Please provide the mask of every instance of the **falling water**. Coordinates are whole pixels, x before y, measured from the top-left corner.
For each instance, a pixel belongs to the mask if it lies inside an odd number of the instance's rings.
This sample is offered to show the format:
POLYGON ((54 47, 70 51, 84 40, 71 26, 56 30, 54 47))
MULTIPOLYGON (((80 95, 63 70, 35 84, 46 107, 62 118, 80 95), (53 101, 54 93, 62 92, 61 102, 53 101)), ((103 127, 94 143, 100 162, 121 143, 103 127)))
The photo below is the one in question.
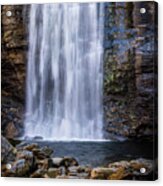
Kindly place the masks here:
POLYGON ((102 45, 103 33, 103 18, 99 15, 102 10, 102 5, 95 3, 87 4, 73 3, 63 3, 59 4, 31 5, 29 29, 29 48, 27 72, 27 91, 26 106, 25 129, 25 136, 39 136, 56 140, 67 140, 78 139, 82 140, 87 139, 102 139, 102 134, 103 115, 102 106, 102 93, 103 71, 102 59, 103 49, 102 45))

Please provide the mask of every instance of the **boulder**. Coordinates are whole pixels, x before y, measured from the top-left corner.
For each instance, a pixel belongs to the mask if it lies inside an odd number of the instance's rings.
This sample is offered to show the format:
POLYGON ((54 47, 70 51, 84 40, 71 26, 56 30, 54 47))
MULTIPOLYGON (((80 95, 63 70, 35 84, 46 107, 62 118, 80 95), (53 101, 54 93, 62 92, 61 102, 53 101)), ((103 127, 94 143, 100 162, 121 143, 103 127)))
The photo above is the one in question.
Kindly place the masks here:
POLYGON ((71 173, 90 173, 91 171, 91 167, 87 166, 70 166, 69 168, 68 166, 68 171, 71 173))
POLYGON ((111 180, 120 180, 124 179, 130 175, 130 172, 127 168, 127 170, 123 167, 117 167, 119 168, 115 168, 115 172, 114 172, 110 175, 109 175, 108 179, 111 180))
POLYGON ((153 164, 152 160, 149 160, 141 158, 139 159, 129 161, 125 161, 115 162, 108 165, 109 168, 113 168, 117 169, 115 173, 111 175, 110 175, 109 179, 119 180, 122 179, 126 179, 130 178, 131 179, 135 179, 135 177, 143 177, 147 176, 151 174, 153 170, 153 164), (145 170, 145 172, 141 172, 141 169, 145 170))
POLYGON ((152 161, 153 160, 142 159, 144 158, 138 158, 140 159, 132 160, 130 162, 130 167, 133 171, 135 175, 142 175, 141 170, 142 168, 146 170, 145 171, 143 174, 143 175, 147 175, 151 173, 153 171, 154 167, 153 167, 154 165, 152 161))
POLYGON ((153 164, 151 160, 141 159, 143 158, 129 161, 122 161, 111 163, 107 166, 109 167, 100 167, 94 168, 91 172, 91 178, 94 179, 103 179, 116 180, 129 179, 131 180, 136 178, 141 177, 141 178, 147 176, 151 174, 153 170, 153 164), (142 168, 145 172, 141 172, 142 168))
POLYGON ((67 155, 67 157, 65 156, 62 161, 61 164, 62 165, 66 167, 74 166, 78 166, 78 163, 76 159, 72 157, 68 157, 67 155))
POLYGON ((67 157, 59 158, 61 157, 56 157, 51 159, 52 161, 52 163, 54 167, 65 166, 65 167, 76 166, 78 165, 78 163, 76 159, 72 157, 67 157))
POLYGON ((67 171, 65 167, 64 166, 60 166, 62 167, 59 167, 60 174, 62 175, 66 175, 67 173, 67 171))
POLYGON ((80 179, 88 179, 90 176, 91 169, 87 168, 89 167, 79 166, 71 166, 73 167, 68 167, 68 176, 75 176, 80 179))
POLYGON ((29 176, 32 178, 45 178, 45 174, 48 172, 44 169, 37 169, 37 170, 29 176))
POLYGON ((32 152, 27 150, 22 150, 24 151, 18 151, 16 158, 17 160, 21 159, 25 159, 31 169, 31 170, 35 168, 36 165, 35 158, 32 152))
POLYGON ((53 149, 49 148, 51 147, 45 146, 40 149, 47 157, 50 157, 53 153, 53 149))
POLYGON ((8 123, 4 131, 5 135, 7 138, 11 138, 11 139, 19 135, 19 131, 15 125, 14 122, 13 123, 12 121, 8 123))
POLYGON ((39 148, 39 145, 36 143, 30 143, 32 144, 28 144, 23 147, 24 150, 28 150, 31 151, 36 148, 39 148))
POLYGON ((38 167, 39 169, 43 169, 46 170, 50 167, 52 167, 52 164, 51 159, 45 158, 47 159, 40 159, 42 160, 36 159, 37 168, 38 167))
POLYGON ((116 172, 116 169, 112 168, 101 167, 97 167, 97 168, 92 169, 91 174, 91 179, 108 179, 110 175, 116 172))
POLYGON ((60 170, 57 168, 49 168, 47 172, 47 175, 51 178, 56 178, 59 174, 60 176, 60 170))
POLYGON ((48 156, 47 153, 46 153, 40 149, 36 148, 32 150, 32 151, 34 155, 37 159, 42 160, 48 158, 49 158, 49 154, 48 156))
POLYGON ((63 163, 63 158, 59 157, 54 157, 56 158, 51 158, 52 162, 52 166, 54 167, 58 167, 61 166, 62 161, 63 163))
POLYGON ((29 162, 27 160, 23 159, 18 159, 20 160, 16 160, 12 165, 12 167, 9 172, 11 176, 12 175, 15 177, 28 177, 30 173, 30 167, 31 169, 29 162))
POLYGON ((10 162, 14 160, 16 156, 16 150, 9 142, 6 138, 1 135, 1 162, 3 163, 10 162))
POLYGON ((33 160, 34 157, 32 152, 27 150, 22 150, 24 151, 18 151, 17 155, 17 159, 23 159, 21 158, 28 160, 33 160))

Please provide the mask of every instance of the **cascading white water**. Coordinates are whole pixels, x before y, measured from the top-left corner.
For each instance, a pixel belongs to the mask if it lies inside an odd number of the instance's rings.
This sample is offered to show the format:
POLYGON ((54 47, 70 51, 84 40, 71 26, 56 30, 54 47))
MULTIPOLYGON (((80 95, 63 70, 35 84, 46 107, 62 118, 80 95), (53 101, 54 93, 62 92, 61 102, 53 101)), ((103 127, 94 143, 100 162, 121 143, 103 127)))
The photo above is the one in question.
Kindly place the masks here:
POLYGON ((29 29, 29 49, 27 71, 27 91, 26 106, 25 129, 25 136, 41 136, 44 138, 50 138, 56 140, 67 140, 78 139, 82 140, 87 139, 102 139, 103 114, 102 107, 102 94, 103 72, 103 66, 102 59, 103 49, 102 45, 103 39, 103 18, 99 16, 103 5, 95 3, 82 3, 62 3, 60 4, 31 5, 29 29))

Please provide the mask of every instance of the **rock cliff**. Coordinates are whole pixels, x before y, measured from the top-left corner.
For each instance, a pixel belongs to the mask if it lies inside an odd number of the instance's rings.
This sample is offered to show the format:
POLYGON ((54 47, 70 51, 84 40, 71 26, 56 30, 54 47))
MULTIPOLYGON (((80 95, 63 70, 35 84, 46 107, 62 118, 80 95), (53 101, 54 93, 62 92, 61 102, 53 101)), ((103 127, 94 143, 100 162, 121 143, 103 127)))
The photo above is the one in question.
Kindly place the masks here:
MULTIPOLYGON (((105 3, 105 31, 104 46, 105 50, 104 55, 104 78, 103 91, 104 97, 103 101, 104 107, 104 129, 106 139, 110 134, 114 134, 127 137, 136 137, 153 136, 153 134, 157 132, 157 10, 156 12, 157 6, 154 2, 145 3, 105 3), (145 14, 140 14, 140 8, 143 7, 147 10, 145 14)), ((2 62, 1 66, 2 78, 2 130, 4 135, 11 138, 20 135, 23 131, 23 115, 25 103, 25 80, 28 45, 27 33, 28 27, 29 5, 6 5, 2 7, 2 62), (12 16, 8 17, 6 15, 7 10, 12 12, 12 16)))

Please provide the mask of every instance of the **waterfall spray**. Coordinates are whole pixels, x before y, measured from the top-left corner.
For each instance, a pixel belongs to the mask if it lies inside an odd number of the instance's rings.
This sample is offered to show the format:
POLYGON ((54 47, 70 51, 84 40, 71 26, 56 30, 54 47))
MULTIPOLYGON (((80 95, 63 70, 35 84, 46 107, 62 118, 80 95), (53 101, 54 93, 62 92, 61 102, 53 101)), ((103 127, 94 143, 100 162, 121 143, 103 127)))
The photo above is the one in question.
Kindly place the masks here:
POLYGON ((102 11, 102 5, 95 3, 63 3, 57 4, 31 5, 30 13, 29 32, 29 47, 27 71, 27 87, 26 106, 25 129, 25 136, 41 136, 46 139, 47 138, 60 140, 79 139, 102 139, 103 114, 102 103, 103 64, 103 48, 102 44, 103 40, 103 18, 99 16, 102 11))

